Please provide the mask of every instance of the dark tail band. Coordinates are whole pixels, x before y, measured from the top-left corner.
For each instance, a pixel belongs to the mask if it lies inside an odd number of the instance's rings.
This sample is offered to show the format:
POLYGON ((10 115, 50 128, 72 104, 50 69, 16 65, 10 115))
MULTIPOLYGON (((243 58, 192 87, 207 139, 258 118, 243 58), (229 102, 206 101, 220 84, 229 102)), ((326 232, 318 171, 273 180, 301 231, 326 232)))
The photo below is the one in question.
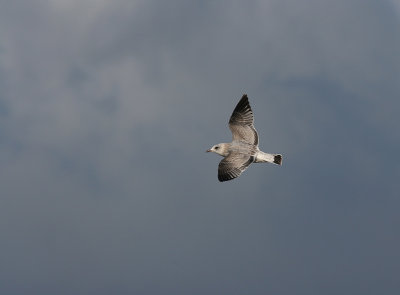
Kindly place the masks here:
POLYGON ((282 163, 282 155, 278 154, 274 156, 274 163, 278 165, 281 165, 282 163))

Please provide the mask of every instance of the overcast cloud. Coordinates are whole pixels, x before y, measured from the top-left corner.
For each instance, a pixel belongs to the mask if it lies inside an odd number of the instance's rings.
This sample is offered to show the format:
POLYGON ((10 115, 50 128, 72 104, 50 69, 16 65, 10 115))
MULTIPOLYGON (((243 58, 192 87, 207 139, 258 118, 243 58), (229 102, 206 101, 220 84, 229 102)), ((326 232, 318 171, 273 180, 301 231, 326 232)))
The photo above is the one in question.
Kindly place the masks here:
POLYGON ((0 294, 353 294, 398 294, 400 287, 400 217, 399 213, 400 145, 400 2, 396 0, 365 0, 159 1, 38 0, 0 1, 0 294), (230 141, 231 136, 227 124, 231 112, 243 93, 247 93, 254 112, 262 151, 283 153, 283 167, 254 164, 237 180, 220 184, 216 177, 219 158, 204 151, 216 143, 230 141))

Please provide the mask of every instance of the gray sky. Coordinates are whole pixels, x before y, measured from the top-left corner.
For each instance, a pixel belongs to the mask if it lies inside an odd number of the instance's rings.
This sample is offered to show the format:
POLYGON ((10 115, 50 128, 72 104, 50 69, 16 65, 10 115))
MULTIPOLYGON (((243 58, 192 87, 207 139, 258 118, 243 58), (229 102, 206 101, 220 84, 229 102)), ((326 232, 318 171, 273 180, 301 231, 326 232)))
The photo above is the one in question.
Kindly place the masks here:
POLYGON ((0 294, 11 294, 385 294, 398 294, 400 270, 400 193, 400 118, 400 2, 395 0, 365 0, 159 1, 39 0, 0 1, 0 294), (216 143, 230 141, 231 137, 227 124, 230 114, 243 93, 247 93, 253 108, 262 151, 284 154, 283 166, 254 164, 237 180, 220 184, 217 179, 218 156, 206 154, 205 150, 216 143))

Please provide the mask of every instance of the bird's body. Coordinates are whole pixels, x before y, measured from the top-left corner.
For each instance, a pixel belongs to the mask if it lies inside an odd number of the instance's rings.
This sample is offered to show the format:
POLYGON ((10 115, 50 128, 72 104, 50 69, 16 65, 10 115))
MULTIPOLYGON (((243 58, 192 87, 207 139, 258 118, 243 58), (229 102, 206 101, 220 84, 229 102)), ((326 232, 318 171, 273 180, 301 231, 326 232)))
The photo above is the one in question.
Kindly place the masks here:
POLYGON ((270 162, 281 166, 282 160, 282 156, 279 154, 271 154, 260 151, 258 147, 258 135, 253 123, 254 121, 253 113, 249 104, 247 95, 244 94, 234 110, 229 122, 229 127, 232 133, 233 139, 231 143, 221 143, 214 146, 206 152, 213 152, 225 157, 220 163, 218 169, 218 177, 219 181, 227 181, 238 177, 251 163, 270 162))

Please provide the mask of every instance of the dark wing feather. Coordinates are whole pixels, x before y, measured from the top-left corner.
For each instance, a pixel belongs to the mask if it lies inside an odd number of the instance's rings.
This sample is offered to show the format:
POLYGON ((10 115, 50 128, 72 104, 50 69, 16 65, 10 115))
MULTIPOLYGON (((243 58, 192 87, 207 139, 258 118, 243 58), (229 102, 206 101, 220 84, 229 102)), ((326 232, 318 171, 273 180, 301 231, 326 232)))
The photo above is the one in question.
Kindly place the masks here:
POLYGON ((218 170, 218 178, 220 182, 231 180, 240 176, 242 172, 246 170, 249 165, 254 162, 254 157, 248 155, 237 153, 232 152, 219 163, 218 170))
POLYGON ((242 141, 254 145, 258 145, 258 135, 256 130, 253 125, 254 119, 253 113, 249 103, 248 98, 246 94, 244 94, 239 102, 235 108, 230 118, 229 123, 229 127, 231 131, 233 136, 233 140, 242 141))

